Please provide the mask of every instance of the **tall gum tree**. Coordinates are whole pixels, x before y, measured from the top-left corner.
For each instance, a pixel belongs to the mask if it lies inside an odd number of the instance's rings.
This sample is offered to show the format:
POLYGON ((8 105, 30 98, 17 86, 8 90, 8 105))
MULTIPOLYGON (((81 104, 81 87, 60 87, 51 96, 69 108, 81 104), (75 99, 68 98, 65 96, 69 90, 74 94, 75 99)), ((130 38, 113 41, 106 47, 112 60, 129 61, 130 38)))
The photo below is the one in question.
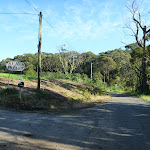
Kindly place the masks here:
POLYGON ((132 6, 126 6, 130 13, 132 18, 133 23, 135 28, 132 27, 126 24, 126 27, 132 31, 133 35, 135 38, 137 43, 142 50, 142 71, 141 69, 142 74, 141 81, 142 79, 140 86, 140 90, 143 92, 147 92, 149 90, 148 79, 146 72, 147 68, 148 64, 147 66, 148 58, 148 52, 147 52, 148 50, 146 44, 147 38, 150 32, 150 26, 146 26, 146 22, 145 24, 143 20, 142 22, 142 17, 140 12, 139 10, 139 6, 141 5, 137 5, 137 1, 135 0, 134 0, 131 5, 132 6), (142 36, 140 39, 141 34, 142 36))

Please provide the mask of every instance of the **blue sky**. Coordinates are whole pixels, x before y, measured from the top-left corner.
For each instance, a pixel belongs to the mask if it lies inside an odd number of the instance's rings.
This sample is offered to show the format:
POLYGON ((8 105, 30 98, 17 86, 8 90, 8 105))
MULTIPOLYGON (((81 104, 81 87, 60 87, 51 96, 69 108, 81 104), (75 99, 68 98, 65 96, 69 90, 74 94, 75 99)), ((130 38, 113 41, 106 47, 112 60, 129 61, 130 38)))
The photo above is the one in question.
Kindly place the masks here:
MULTIPOLYGON (((124 24, 130 15, 125 6, 125 0, 27 0, 39 11, 37 12, 24 0, 2 0, 0 8, 0 13, 25 13, 38 14, 38 12, 42 11, 44 19, 42 22, 42 52, 57 53, 60 46, 65 44, 67 49, 71 50, 75 50, 81 53, 84 52, 91 51, 96 54, 110 50, 118 48, 124 48, 125 44, 129 44, 135 42, 134 37, 128 36, 125 33, 124 24), (50 25, 45 21, 46 20, 50 23, 50 25)), ((26 53, 36 53, 38 49, 37 47, 38 41, 39 19, 38 15, 20 15, 14 14, 4 15, 0 14, 0 36, 1 50, 0 61, 8 57, 12 58, 17 55, 22 55, 26 53)), ((144 0, 141 9, 142 13, 146 13, 149 9, 150 4, 149 0, 144 0)))

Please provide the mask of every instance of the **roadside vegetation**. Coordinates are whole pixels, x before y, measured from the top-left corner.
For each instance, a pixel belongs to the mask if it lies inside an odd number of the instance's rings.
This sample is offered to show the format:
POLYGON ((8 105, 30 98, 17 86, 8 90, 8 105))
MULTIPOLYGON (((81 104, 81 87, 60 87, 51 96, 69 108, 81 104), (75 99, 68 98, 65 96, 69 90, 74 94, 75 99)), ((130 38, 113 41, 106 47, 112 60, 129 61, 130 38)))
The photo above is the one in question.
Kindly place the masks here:
POLYGON ((123 91, 122 94, 125 94, 138 97, 148 102, 150 102, 150 94, 149 93, 145 93, 132 91, 123 91))
MULTIPOLYGON (((149 102, 150 89, 149 84, 150 86, 150 46, 148 42, 150 39, 150 26, 146 26, 142 16, 140 12, 140 5, 137 4, 136 0, 131 1, 131 5, 126 6, 126 7, 130 14, 131 18, 126 24, 126 29, 130 30, 134 38, 135 36, 135 42, 127 45, 125 45, 124 49, 119 48, 100 53, 96 55, 90 51, 84 53, 80 53, 65 46, 65 44, 57 48, 59 52, 54 54, 50 53, 42 52, 41 57, 41 78, 43 86, 40 93, 36 93, 36 86, 32 87, 28 86, 28 90, 31 89, 34 91, 33 95, 22 99, 24 99, 24 104, 28 106, 31 96, 33 101, 35 99, 39 99, 39 103, 36 100, 34 105, 42 106, 40 103, 45 98, 45 103, 48 107, 54 103, 60 104, 58 97, 54 93, 53 89, 56 89, 55 93, 59 91, 59 95, 63 96, 63 99, 66 103, 64 104, 69 106, 67 107, 73 107, 74 101, 83 103, 98 99, 95 97, 103 94, 107 95, 109 92, 113 92, 120 93, 123 91, 129 92, 148 101, 149 102), (48 97, 53 97, 50 99, 56 99, 49 102, 48 97), (65 98, 70 101, 65 101, 65 98), (68 86, 70 88, 68 91, 68 86)), ((31 85, 36 82, 37 78, 37 74, 38 54, 27 53, 22 55, 18 55, 13 58, 6 58, 0 62, 0 77, 7 79, 9 72, 6 67, 6 63, 10 61, 17 61, 25 63, 26 69, 23 71, 22 80, 30 82, 31 85)), ((18 72, 11 72, 11 77, 11 81, 18 80, 19 82, 20 76, 18 72)), ((1 94, 3 98, 7 95, 2 93, 4 92, 2 88, 1 94)), ((28 95, 26 94, 24 97, 28 95)), ((23 105, 16 103, 19 105, 23 105)))
POLYGON ((68 76, 64 79, 56 79, 57 77, 61 75, 59 73, 56 77, 56 73, 52 74, 42 77, 41 84, 41 92, 37 91, 37 83, 36 76, 32 76, 22 75, 22 81, 24 81, 26 87, 22 88, 22 93, 21 102, 19 99, 19 89, 17 86, 18 82, 20 82, 20 75, 18 74, 11 74, 10 77, 10 84, 8 89, 8 78, 9 74, 7 73, 0 73, 0 106, 3 106, 9 108, 28 111, 47 111, 45 112, 52 111, 57 112, 66 110, 70 110, 89 107, 93 106, 97 103, 101 103, 109 98, 109 96, 103 91, 101 87, 93 84, 90 79, 86 76, 86 81, 82 81, 85 80, 85 74, 82 78, 82 75, 77 83, 76 78, 73 76, 71 81, 71 77, 67 80, 68 76), (74 79, 75 81, 72 80, 74 79))

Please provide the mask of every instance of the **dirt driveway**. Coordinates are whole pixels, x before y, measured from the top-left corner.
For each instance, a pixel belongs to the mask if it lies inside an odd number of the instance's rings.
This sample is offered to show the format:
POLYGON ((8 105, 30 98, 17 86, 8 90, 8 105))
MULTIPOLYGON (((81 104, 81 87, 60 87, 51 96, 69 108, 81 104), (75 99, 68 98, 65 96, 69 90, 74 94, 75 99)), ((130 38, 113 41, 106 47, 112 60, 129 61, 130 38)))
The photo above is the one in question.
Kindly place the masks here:
POLYGON ((28 113, 23 113, 11 111, 0 109, 0 150, 52 150, 107 150, 150 150, 150 104, 149 104, 142 100, 137 98, 119 95, 115 95, 106 103, 102 105, 96 105, 95 107, 86 109, 78 110, 70 113, 55 115, 57 114, 50 114, 28 113))

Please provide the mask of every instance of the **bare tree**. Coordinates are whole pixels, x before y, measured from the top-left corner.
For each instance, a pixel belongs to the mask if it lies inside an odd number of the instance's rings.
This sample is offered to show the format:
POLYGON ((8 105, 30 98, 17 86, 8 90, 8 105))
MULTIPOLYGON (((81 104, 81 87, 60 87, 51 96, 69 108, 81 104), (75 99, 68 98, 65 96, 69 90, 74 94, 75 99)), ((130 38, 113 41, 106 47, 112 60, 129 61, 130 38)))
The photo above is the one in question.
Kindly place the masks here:
POLYGON ((71 75, 73 71, 75 71, 76 68, 84 62, 84 57, 82 55, 75 51, 70 51, 65 48, 65 45, 64 45, 60 47, 59 52, 59 58, 62 65, 65 73, 69 72, 69 70, 71 75))
POLYGON ((62 45, 59 49, 59 58, 64 70, 65 74, 68 72, 69 68, 69 54, 65 47, 65 45, 62 45))
POLYGON ((141 69, 142 75, 142 81, 140 87, 140 88, 142 92, 147 91, 149 90, 149 86, 147 82, 148 78, 146 73, 147 65, 148 56, 147 53, 148 50, 147 49, 146 43, 148 34, 150 33, 150 25, 148 28, 146 25, 142 20, 141 14, 139 10, 139 5, 136 4, 136 0, 134 0, 131 5, 132 6, 126 6, 129 11, 131 14, 132 20, 134 24, 135 29, 130 26, 126 24, 126 27, 131 30, 133 34, 132 34, 135 38, 137 43, 142 50, 142 71, 141 69), (143 35, 141 39, 140 40, 140 35, 142 31, 142 35, 143 35))
POLYGON ((80 54, 75 51, 70 51, 69 63, 70 67, 70 73, 71 73, 76 70, 77 67, 81 65, 84 61, 85 60, 84 56, 80 54))

